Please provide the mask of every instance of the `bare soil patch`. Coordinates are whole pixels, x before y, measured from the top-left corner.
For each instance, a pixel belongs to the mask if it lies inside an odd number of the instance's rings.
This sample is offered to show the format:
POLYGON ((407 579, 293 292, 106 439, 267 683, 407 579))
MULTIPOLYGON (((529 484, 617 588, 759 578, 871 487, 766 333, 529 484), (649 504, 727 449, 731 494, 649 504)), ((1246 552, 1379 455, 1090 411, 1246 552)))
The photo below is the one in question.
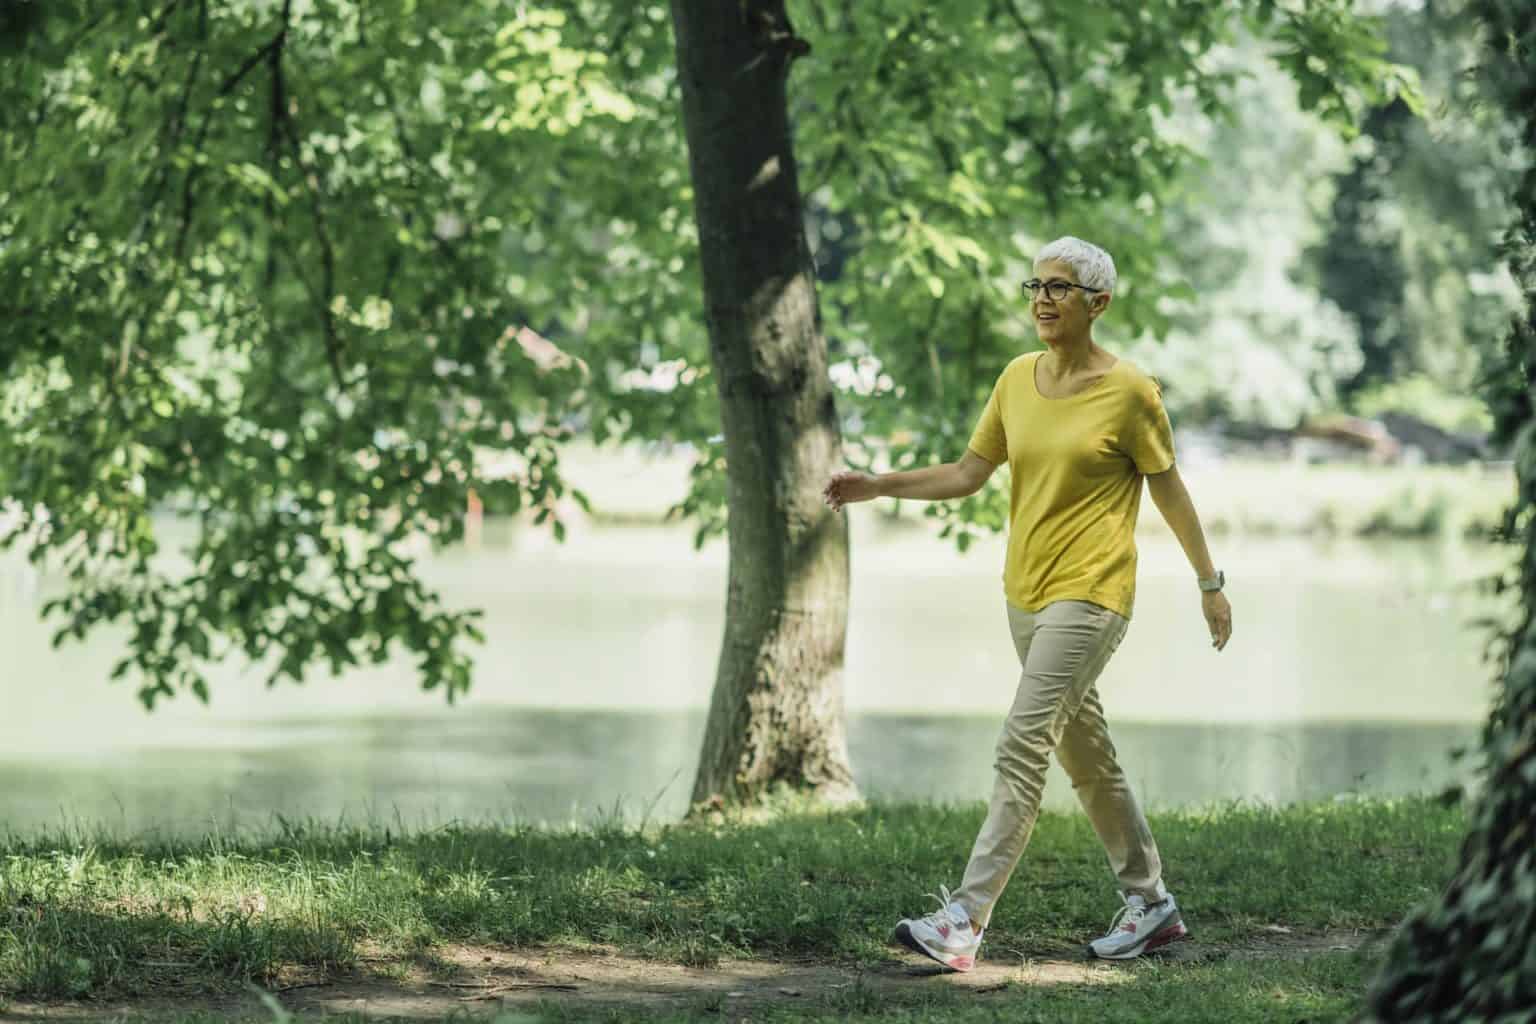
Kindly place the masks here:
MULTIPOLYGON (((944 984, 984 995, 1016 986, 1123 983, 1154 961, 1196 963, 1226 959, 1293 958, 1380 945, 1391 930, 1302 932, 1269 925, 1241 943, 1203 944, 1196 935, 1137 960, 1121 962, 1091 960, 1078 951, 1031 955, 1000 948, 987 948, 974 970, 958 975, 904 951, 879 965, 849 966, 798 960, 737 960, 702 968, 645 959, 606 949, 513 950, 467 945, 442 946, 423 958, 368 957, 361 970, 327 976, 297 968, 287 973, 270 990, 286 1010, 311 1014, 361 1013, 383 1020, 436 1019, 527 1007, 546 999, 586 1006, 670 1010, 708 1002, 730 1020, 766 1004, 816 1003, 860 987, 878 995, 893 995, 925 985, 944 984)), ((91 1002, 0 1002, 0 1021, 146 1021, 199 1011, 237 1019, 269 1016, 256 994, 165 994, 148 998, 91 1002)))

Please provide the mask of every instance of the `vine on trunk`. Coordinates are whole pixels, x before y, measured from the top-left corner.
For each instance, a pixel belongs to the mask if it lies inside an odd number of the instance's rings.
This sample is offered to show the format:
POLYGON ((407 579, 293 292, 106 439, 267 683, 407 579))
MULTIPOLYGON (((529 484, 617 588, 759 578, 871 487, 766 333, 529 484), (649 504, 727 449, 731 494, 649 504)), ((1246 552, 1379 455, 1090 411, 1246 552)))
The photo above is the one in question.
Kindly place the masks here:
MULTIPOLYGON (((1522 545, 1518 573, 1520 604, 1518 624, 1500 639, 1504 684, 1482 732, 1480 773, 1484 778, 1455 874, 1441 895, 1413 913, 1398 931, 1367 997, 1367 1021, 1526 1020, 1536 1002, 1536 514, 1536 421, 1532 404, 1533 365, 1536 361, 1536 166, 1528 166, 1516 195, 1517 218, 1506 238, 1506 256, 1527 301, 1498 352, 1491 354, 1482 380, 1496 417, 1496 442, 1514 441, 1518 495, 1506 514, 1501 536, 1508 543, 1522 545)), ((1489 31, 1485 72, 1491 97, 1517 122, 1527 153, 1536 153, 1536 34, 1536 3, 1531 0, 1484 0, 1472 6, 1489 31)))

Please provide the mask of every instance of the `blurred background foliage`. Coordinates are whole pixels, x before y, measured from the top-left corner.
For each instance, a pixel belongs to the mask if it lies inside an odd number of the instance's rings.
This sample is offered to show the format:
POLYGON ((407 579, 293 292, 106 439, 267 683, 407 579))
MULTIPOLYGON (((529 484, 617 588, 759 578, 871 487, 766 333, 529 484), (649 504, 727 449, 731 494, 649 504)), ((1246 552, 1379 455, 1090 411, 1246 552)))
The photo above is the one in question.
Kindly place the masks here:
POLYGON ((1497 254, 1522 160, 1513 129, 1502 111, 1482 101, 1470 73, 1477 61, 1478 26, 1458 4, 1389 5, 1379 15, 1390 58, 1416 72, 1423 98, 1419 110, 1399 96, 1364 110, 1353 138, 1344 137, 1297 104, 1295 87, 1258 57, 1262 46, 1250 40, 1227 49, 1220 58, 1244 72, 1228 117, 1187 119, 1180 127, 1200 155, 1199 169, 1185 178, 1170 211, 1170 263, 1198 294, 1164 338, 1138 337, 1126 353, 1165 376, 1165 399, 1179 421, 1192 424, 1223 417, 1288 428, 1320 412, 1347 412, 1369 417, 1392 411, 1413 415, 1448 431, 1486 433, 1493 422, 1475 387, 1480 354, 1495 347, 1519 301, 1517 287, 1497 254))
MULTIPOLYGON (((400 644, 450 697, 468 684, 474 613, 447 610, 413 576, 417 539, 456 540, 472 502, 562 528, 561 449, 572 437, 682 445, 695 456, 690 492, 676 507, 705 538, 723 533, 725 481, 667 8, 645 3, 357 0, 73 0, 0 6, 0 148, 0 492, 12 497, 3 534, 59 559, 72 585, 50 608, 74 637, 103 621, 128 620, 135 637, 120 672, 137 671, 146 703, 184 689, 201 694, 200 662, 235 650, 273 665, 272 680, 389 657, 400 644), (168 507, 200 519, 200 538, 181 565, 159 561, 151 515, 168 507)), ((789 80, 799 168, 850 465, 883 469, 957 458, 997 371, 1035 343, 1018 289, 1038 245, 1067 232, 1105 244, 1122 275, 1100 342, 1157 374, 1180 426, 1245 422, 1286 429, 1317 413, 1401 411, 1461 431, 1489 422, 1469 383, 1517 295, 1494 250, 1519 149, 1464 73, 1476 50, 1473 25, 1456 4, 1390 5, 1366 12, 1344 2, 1199 4, 998 0, 946 7, 910 0, 872 6, 791 0, 791 19, 813 48, 789 80)), ((974 529, 1002 529, 1006 500, 997 479, 977 497, 926 507, 963 546, 974 529)))

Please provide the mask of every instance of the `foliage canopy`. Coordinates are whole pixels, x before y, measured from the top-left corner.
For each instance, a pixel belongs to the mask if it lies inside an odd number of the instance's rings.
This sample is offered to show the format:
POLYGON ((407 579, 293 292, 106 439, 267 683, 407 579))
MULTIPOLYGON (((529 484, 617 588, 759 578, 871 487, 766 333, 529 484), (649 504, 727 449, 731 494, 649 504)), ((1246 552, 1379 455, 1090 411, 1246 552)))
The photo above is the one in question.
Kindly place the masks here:
MULTIPOLYGON (((493 511, 532 509, 559 532, 559 443, 573 433, 690 442, 701 453, 683 504, 704 539, 723 528, 724 474, 666 9, 653 4, 315 0, 76 0, 71 5, 6 5, 8 58, 0 66, 0 307, 0 491, 14 499, 4 537, 68 572, 69 590, 46 609, 62 617, 59 640, 120 619, 131 624, 130 650, 115 674, 136 672, 145 704, 183 689, 208 697, 200 665, 234 651, 270 665, 270 682, 389 656, 398 642, 450 699, 468 685, 475 612, 447 609, 416 577, 417 538, 456 539, 471 490, 493 511), (168 506, 196 520, 197 538, 181 559, 159 554, 151 514, 168 506)), ((1167 231, 1160 213, 1193 154, 1174 124, 1178 110, 1220 116, 1242 71, 1208 59, 1241 33, 1255 33, 1298 84, 1302 103, 1345 126, 1364 103, 1415 97, 1411 73, 1387 61, 1380 37, 1344 3, 1046 3, 833 5, 805 0, 790 9, 815 50, 790 83, 802 174, 817 229, 825 326, 853 432, 888 440, 897 466, 953 457, 1000 361, 1018 350, 1018 255, 1058 232, 1112 239, 1125 284, 1116 301, 1129 331, 1163 332, 1190 291, 1160 272, 1167 231)), ((1002 525, 995 492, 944 509, 961 527, 1002 525)))

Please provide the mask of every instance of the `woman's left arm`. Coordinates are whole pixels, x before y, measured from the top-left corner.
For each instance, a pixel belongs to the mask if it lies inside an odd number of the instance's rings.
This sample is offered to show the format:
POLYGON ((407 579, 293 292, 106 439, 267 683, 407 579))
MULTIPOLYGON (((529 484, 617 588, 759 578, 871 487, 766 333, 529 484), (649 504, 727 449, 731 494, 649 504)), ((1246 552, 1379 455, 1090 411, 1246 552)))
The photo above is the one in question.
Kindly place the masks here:
MULTIPOLYGON (((1173 466, 1164 472, 1146 477, 1149 491, 1156 506, 1178 539, 1198 578, 1212 578, 1216 572, 1195 508, 1177 468, 1173 466)), ((1202 591, 1201 595, 1204 615, 1208 624, 1213 644, 1218 650, 1223 649, 1231 635, 1231 609, 1223 591, 1202 591)))

